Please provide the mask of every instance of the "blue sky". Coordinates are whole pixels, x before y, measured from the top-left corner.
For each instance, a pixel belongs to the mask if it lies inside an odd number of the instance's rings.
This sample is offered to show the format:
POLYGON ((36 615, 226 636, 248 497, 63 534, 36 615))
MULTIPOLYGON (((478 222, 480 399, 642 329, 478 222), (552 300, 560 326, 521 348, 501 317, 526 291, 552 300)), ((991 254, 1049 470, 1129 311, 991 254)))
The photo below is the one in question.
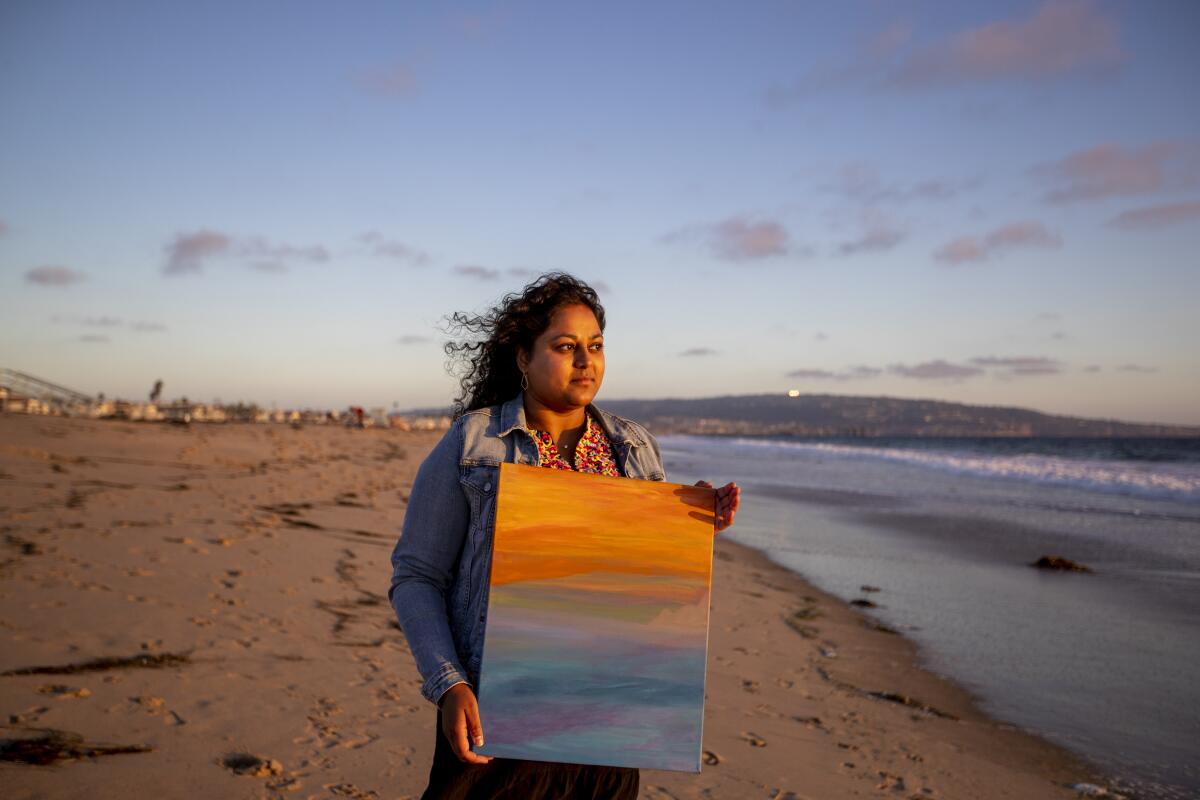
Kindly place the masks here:
POLYGON ((1200 72, 1200 7, 1188 2, 1067 2, 1044 3, 687 3, 631 4, 6 3, 0 7, 0 306, 0 364, 86 391, 140 399, 160 377, 168 397, 317 406, 443 404, 455 390, 444 369, 438 320, 454 310, 480 309, 544 270, 563 269, 597 283, 609 313, 608 372, 600 399, 788 391, 927 397, 1102 417, 1200 424, 1200 262, 1200 108, 1191 85, 1200 72))

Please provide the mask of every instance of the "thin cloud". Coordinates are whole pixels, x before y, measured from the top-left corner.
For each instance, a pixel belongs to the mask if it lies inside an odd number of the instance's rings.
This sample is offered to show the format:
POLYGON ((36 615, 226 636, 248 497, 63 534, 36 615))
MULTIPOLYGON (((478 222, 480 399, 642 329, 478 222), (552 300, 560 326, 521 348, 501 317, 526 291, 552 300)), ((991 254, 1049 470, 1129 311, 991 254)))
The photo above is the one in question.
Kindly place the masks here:
POLYGON ((417 83, 413 71, 408 67, 402 64, 398 64, 388 67, 380 68, 363 72, 356 76, 356 83, 365 90, 380 97, 399 98, 412 96, 417 91, 417 83))
POLYGON ((1053 0, 1042 4, 1028 19, 998 21, 960 32, 946 40, 908 53, 884 80, 890 86, 907 89, 1009 80, 1037 81, 1079 74, 1097 74, 1111 71, 1126 61, 1116 22, 1102 12, 1096 3, 1085 0, 1053 0))
POLYGON ((841 243, 838 247, 838 252, 843 256, 869 252, 881 252, 889 250, 901 243, 905 237, 904 233, 892 225, 885 217, 877 212, 871 211, 864 214, 864 228, 861 236, 856 239, 841 243))
POLYGON ((1063 370, 1061 363, 1054 359, 1046 357, 1029 356, 1003 357, 987 356, 969 359, 971 363, 977 366, 991 368, 998 368, 1007 374, 1014 375, 1033 375, 1060 374, 1063 370))
POLYGON ((1125 230, 1151 230, 1188 222, 1200 220, 1200 202, 1189 202, 1154 206, 1126 211, 1114 217, 1106 224, 1109 227, 1125 230))
POLYGON ((898 91, 926 90, 950 86, 1007 82, 1036 83, 1085 75, 1107 75, 1116 72, 1126 60, 1117 23, 1091 0, 1049 0, 1023 19, 992 21, 931 42, 919 43, 910 25, 895 23, 857 47, 849 60, 817 69, 790 85, 771 87, 767 93, 768 105, 780 106, 798 102, 822 90, 853 88, 898 91))
POLYGON ((178 233, 174 240, 166 246, 167 260, 162 272, 167 275, 176 275, 201 272, 206 259, 227 253, 232 243, 230 237, 222 233, 206 229, 191 233, 178 233))
POLYGON ((369 247, 374 256, 412 264, 420 267, 430 262, 430 256, 420 249, 400 241, 388 238, 377 231, 369 231, 359 235, 358 240, 369 247))
POLYGON ((83 273, 64 266, 45 265, 29 269, 25 274, 26 282, 46 286, 55 286, 60 287, 72 285, 83 281, 87 276, 83 273))
POLYGON ((859 365, 846 368, 841 371, 835 371, 823 369, 798 369, 785 373, 785 377, 802 379, 819 380, 830 380, 842 382, 847 381, 871 378, 875 377, 883 373, 884 369, 863 365, 859 365))
POLYGON ((4 219, 0 219, 0 237, 6 235, 9 230, 9 226, 4 219))
POLYGON ((500 277, 500 270, 489 268, 477 265, 458 265, 453 268, 454 272, 459 275, 485 281, 495 280, 500 277))
POLYGON ((826 341, 829 339, 828 335, 823 332, 819 331, 814 335, 814 339, 821 342, 826 341))
POLYGON ((900 364, 893 364, 888 367, 888 371, 899 376, 921 380, 961 380, 983 374, 985 370, 976 366, 954 364, 941 359, 912 365, 900 364))
POLYGON ((421 344, 430 341, 429 337, 421 335, 410 334, 401 336, 396 339, 398 344, 409 345, 421 344))
POLYGON ((737 215, 716 223, 690 226, 664 235, 660 240, 666 243, 675 243, 699 239, 705 242, 718 259, 736 262, 756 261, 784 255, 789 252, 789 234, 782 224, 774 221, 750 221, 737 215))
POLYGON ((970 236, 957 239, 947 243, 933 253, 934 259, 954 265, 987 260, 1010 250, 1020 248, 1059 248, 1063 242, 1057 234, 1050 231, 1041 223, 1034 221, 1025 221, 1010 224, 995 229, 980 237, 970 236))
POLYGON ((108 316, 92 316, 82 317, 75 315, 64 316, 60 315, 53 315, 50 320, 56 324, 70 324, 81 325, 89 327, 101 327, 108 328, 122 326, 123 322, 120 318, 108 316))
POLYGON ((1200 142, 1162 141, 1139 147, 1124 147, 1118 144, 1103 144, 1073 153, 1057 161, 1035 165, 1030 172, 1049 186, 1043 197, 1048 203, 1059 204, 1098 200, 1113 197, 1153 194, 1168 190, 1200 187, 1200 142))
POLYGON ((1116 367, 1117 371, 1122 372, 1127 372, 1145 374, 1154 373, 1158 371, 1157 367, 1132 363, 1126 363, 1116 367))
POLYGON ((1103 369, 1100 365, 1096 365, 1088 365, 1083 368, 1083 372, 1088 373, 1097 373, 1103 369))
POLYGON ((718 353, 715 349, 707 347, 695 347, 681 351, 678 355, 681 357, 704 357, 716 355, 718 353))
POLYGON ((163 274, 170 276, 203 272, 204 267, 211 259, 226 257, 245 259, 249 268, 266 272, 287 272, 286 261, 306 261, 314 263, 329 262, 330 254, 327 248, 320 244, 301 246, 284 243, 273 243, 261 236, 253 236, 237 238, 225 233, 208 229, 203 229, 192 233, 180 233, 165 248, 167 259, 162 270, 163 274))
POLYGON ((123 325, 123 321, 119 318, 106 316, 101 316, 97 317, 85 317, 82 321, 83 325, 94 327, 115 327, 123 325))
POLYGON ((323 263, 328 261, 330 257, 329 251, 322 245, 297 246, 284 243, 273 244, 260 237, 249 237, 239 242, 237 248, 239 256, 249 258, 258 258, 270 261, 300 260, 318 263, 323 263))
MULTIPOLYGON (((54 315, 50 318, 52 323, 61 324, 77 325, 96 328, 119 328, 126 327, 125 321, 118 317, 104 315, 98 316, 54 315)), ((167 330, 166 326, 161 323, 148 321, 138 321, 127 324, 129 329, 136 332, 162 332, 167 330)))
POLYGON ((977 177, 960 179, 940 178, 926 179, 909 183, 885 180, 874 165, 861 161, 852 161, 841 165, 833 182, 820 188, 861 206, 900 205, 915 201, 934 201, 951 199, 969 190, 977 188, 983 182, 977 177))
POLYGON ((1040 312, 1034 316, 1034 321, 1039 322, 1056 322, 1062 320, 1062 316, 1059 312, 1049 311, 1040 312))
POLYGON ((95 334, 86 334, 78 336, 77 340, 81 342, 94 343, 106 343, 110 341, 109 337, 105 335, 95 334))

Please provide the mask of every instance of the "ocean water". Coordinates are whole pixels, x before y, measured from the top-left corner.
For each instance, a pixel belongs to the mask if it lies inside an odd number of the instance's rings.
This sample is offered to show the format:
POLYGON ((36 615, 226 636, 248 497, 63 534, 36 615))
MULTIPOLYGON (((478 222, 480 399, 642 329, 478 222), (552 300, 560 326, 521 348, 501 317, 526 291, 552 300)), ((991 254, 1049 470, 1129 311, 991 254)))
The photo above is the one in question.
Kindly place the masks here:
POLYGON ((743 507, 730 535, 845 600, 863 596, 864 584, 882 589, 868 597, 881 605, 869 613, 918 642, 926 665, 970 689, 993 716, 1042 735, 1083 755, 1139 798, 1200 797, 1200 440, 974 439, 826 439, 660 436, 669 481, 737 481, 743 488, 743 507), (1048 573, 1028 565, 1042 555, 1061 555, 1093 568, 1094 574, 1048 573))

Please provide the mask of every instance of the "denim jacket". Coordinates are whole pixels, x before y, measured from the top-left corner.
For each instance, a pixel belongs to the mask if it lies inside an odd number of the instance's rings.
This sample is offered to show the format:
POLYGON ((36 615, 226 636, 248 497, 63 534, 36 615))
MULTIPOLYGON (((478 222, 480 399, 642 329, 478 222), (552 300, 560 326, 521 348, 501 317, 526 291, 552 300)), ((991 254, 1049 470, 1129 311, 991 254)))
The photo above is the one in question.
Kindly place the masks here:
MULTIPOLYGON (((389 597, 423 680, 422 695, 435 704, 451 686, 464 681, 477 687, 486 619, 499 463, 540 464, 536 441, 527 433, 522 394, 503 404, 468 412, 458 419, 421 464, 413 485, 400 536, 391 556, 393 569, 389 597)), ((642 426, 589 405, 588 409, 600 423, 613 445, 613 455, 622 474, 629 478, 661 481, 666 479, 657 442, 642 426)))

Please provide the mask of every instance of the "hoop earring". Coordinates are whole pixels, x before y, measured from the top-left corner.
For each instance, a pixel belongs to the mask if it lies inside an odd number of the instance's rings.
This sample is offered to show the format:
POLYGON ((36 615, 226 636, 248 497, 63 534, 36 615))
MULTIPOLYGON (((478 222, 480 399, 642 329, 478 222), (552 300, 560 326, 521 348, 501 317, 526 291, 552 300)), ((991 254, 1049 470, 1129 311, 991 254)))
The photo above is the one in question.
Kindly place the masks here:
POLYGON ((522 372, 522 376, 521 387, 523 391, 528 391, 529 387, 527 373, 522 372))

